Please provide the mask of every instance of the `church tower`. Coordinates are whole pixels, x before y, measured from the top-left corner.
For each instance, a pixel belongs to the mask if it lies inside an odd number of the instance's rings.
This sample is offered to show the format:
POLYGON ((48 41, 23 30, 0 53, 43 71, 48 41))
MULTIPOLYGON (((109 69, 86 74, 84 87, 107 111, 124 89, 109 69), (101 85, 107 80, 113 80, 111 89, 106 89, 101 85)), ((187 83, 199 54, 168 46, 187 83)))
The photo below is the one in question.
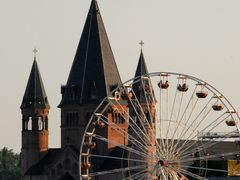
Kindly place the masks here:
MULTIPOLYGON (((48 120, 49 108, 50 108, 45 90, 43 84, 36 60, 36 56, 35 56, 31 71, 23 98, 21 106, 22 120, 22 137, 21 160, 21 171, 22 175, 33 165, 37 163, 48 149, 48 120)), ((36 53, 36 49, 34 52, 36 53)))
POLYGON ((112 96, 111 91, 117 86, 121 84, 121 80, 115 61, 107 35, 99 9, 96 0, 92 0, 91 4, 79 43, 71 69, 66 85, 61 87, 62 99, 59 108, 61 108, 61 146, 62 148, 69 145, 73 146, 78 149, 80 148, 81 138, 90 117, 100 102, 107 96, 112 96))
MULTIPOLYGON (((136 71, 135 75, 135 79, 132 87, 137 99, 140 106, 139 112, 140 116, 134 117, 135 116, 130 110, 131 116, 133 116, 137 121, 135 122, 139 123, 139 126, 142 127, 144 126, 143 130, 147 137, 148 138, 144 137, 140 140, 140 142, 143 138, 147 147, 146 154, 148 154, 147 159, 144 160, 147 162, 147 166, 149 167, 148 172, 152 172, 152 163, 156 160, 152 157, 154 157, 156 153, 155 131, 156 111, 156 100, 151 82, 150 78, 147 74, 148 72, 143 53, 141 48, 141 51, 136 71), (140 81, 135 80, 140 77, 140 81)), ((140 138, 139 137, 134 135, 134 132, 133 134, 136 138, 140 138)), ((140 44, 143 45, 142 41, 140 44)), ((148 176, 150 177, 150 173, 148 176)))

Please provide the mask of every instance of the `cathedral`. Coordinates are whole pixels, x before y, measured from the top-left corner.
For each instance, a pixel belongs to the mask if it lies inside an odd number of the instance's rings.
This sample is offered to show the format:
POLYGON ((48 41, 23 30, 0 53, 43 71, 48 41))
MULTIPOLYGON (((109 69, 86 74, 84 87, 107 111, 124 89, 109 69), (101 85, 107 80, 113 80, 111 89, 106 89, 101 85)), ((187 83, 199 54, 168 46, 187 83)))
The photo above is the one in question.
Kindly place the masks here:
MULTIPOLYGON (((21 159, 21 171, 22 179, 27 180, 75 180, 79 179, 79 150, 81 142, 81 138, 90 115, 96 108, 103 98, 110 95, 111 91, 116 87, 122 83, 104 25, 96 0, 92 0, 91 4, 79 43, 76 52, 68 78, 66 85, 61 86, 62 99, 58 106, 61 110, 61 148, 48 148, 48 141, 49 130, 48 125, 48 115, 50 110, 50 106, 47 95, 44 88, 44 82, 42 82, 41 76, 37 62, 36 56, 35 56, 21 106, 22 120, 22 136, 21 159)), ((146 69, 143 55, 141 50, 139 62, 135 75, 140 75, 139 73, 146 73, 146 69)))

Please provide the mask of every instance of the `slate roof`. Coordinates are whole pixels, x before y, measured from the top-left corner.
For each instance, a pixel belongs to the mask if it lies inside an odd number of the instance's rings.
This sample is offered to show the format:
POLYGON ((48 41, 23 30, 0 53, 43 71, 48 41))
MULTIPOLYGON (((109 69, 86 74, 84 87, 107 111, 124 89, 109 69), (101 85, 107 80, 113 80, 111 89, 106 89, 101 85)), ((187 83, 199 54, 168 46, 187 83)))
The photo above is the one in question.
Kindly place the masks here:
POLYGON ((107 35, 100 12, 96 0, 92 0, 80 41, 77 50, 68 79, 65 89, 63 93, 63 97, 61 102, 59 106, 70 104, 98 104, 101 100, 107 96, 109 96, 112 89, 112 86, 121 84, 121 80, 115 61, 113 54, 107 35))
POLYGON ((147 67, 145 61, 145 60, 142 49, 141 50, 140 55, 137 67, 135 74, 135 77, 141 76, 147 74, 148 72, 147 67))
POLYGON ((28 175, 43 175, 44 173, 44 167, 48 164, 50 164, 56 160, 60 157, 62 153, 62 149, 58 148, 53 148, 55 149, 49 149, 46 155, 36 164, 29 168, 25 174, 28 175))
POLYGON ((133 89, 136 96, 140 103, 141 102, 146 102, 146 100, 145 96, 144 91, 139 88, 142 86, 141 78, 139 81, 138 77, 140 77, 148 73, 147 67, 145 61, 145 60, 142 49, 141 50, 140 55, 137 67, 134 78, 136 78, 133 83, 133 89))
POLYGON ((46 155, 36 164, 29 168, 25 174, 28 175, 42 175, 46 173, 44 171, 48 165, 52 164, 57 161, 63 156, 66 149, 69 148, 70 148, 77 158, 76 161, 78 161, 79 155, 79 151, 75 148, 72 146, 67 146, 64 148, 54 148, 48 149, 48 151, 46 155))
POLYGON ((24 96, 22 102, 20 109, 29 108, 50 108, 47 97, 42 80, 37 63, 36 58, 35 56, 31 71, 28 81, 24 96))

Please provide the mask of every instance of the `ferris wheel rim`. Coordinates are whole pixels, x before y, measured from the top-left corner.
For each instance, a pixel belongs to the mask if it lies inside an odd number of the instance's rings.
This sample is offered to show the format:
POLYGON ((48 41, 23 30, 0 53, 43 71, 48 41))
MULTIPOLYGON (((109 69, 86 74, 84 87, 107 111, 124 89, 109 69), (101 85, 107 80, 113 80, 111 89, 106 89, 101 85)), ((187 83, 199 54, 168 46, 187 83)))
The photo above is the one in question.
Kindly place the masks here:
MULTIPOLYGON (((205 81, 202 80, 193 76, 188 75, 186 74, 169 72, 154 72, 152 73, 148 73, 142 76, 138 76, 140 77, 133 78, 119 85, 115 90, 116 90, 120 87, 124 87, 124 85, 130 82, 132 82, 136 79, 141 80, 142 77, 148 77, 157 76, 161 76, 161 73, 163 73, 169 75, 183 76, 188 79, 190 79, 199 83, 200 83, 204 84, 204 88, 205 87, 215 95, 220 94, 222 99, 226 100, 226 102, 220 101, 227 107, 229 107, 225 105, 225 103, 229 103, 228 104, 232 109, 232 110, 236 112, 235 108, 233 106, 227 98, 214 87, 205 81)), ((100 108, 104 103, 108 102, 109 98, 110 97, 105 97, 98 106, 95 110, 93 114, 91 115, 90 120, 93 119, 96 114, 100 108)), ((88 127, 90 126, 91 122, 92 121, 89 121, 84 132, 82 139, 85 139, 88 127)), ((81 153, 84 143, 82 140, 80 148, 80 151, 81 153)), ((236 113, 238 120, 240 119, 238 113, 236 113)), ((81 174, 81 167, 80 169, 80 176, 81 174)), ((80 159, 80 165, 81 163, 81 158, 80 159)), ((81 154, 79 155, 81 156, 81 154)))

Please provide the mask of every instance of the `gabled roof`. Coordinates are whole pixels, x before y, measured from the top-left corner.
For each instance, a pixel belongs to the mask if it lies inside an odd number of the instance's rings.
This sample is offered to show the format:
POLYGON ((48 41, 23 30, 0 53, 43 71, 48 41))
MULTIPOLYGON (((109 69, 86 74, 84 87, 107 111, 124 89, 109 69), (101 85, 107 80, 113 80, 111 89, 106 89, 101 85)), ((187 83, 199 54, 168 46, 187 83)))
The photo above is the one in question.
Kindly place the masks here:
POLYGON ((42 80, 37 63, 36 58, 37 57, 34 57, 34 61, 32 67, 25 92, 22 103, 20 108, 22 109, 27 108, 50 108, 47 97, 42 80))
POLYGON ((53 162, 54 162, 59 159, 59 158, 62 154, 63 149, 57 148, 53 149, 49 149, 46 155, 36 164, 30 167, 25 174, 28 175, 43 175, 44 173, 44 167, 47 165, 52 163, 53 162))
POLYGON ((79 151, 75 148, 72 146, 67 146, 64 148, 56 148, 48 149, 48 151, 46 155, 37 163, 36 164, 29 168, 25 174, 28 175, 41 175, 46 174, 46 170, 50 164, 53 164, 59 161, 64 155, 67 150, 70 150, 71 155, 74 157, 75 157, 77 163, 79 160, 79 151))
POLYGON ((96 0, 92 0, 80 41, 77 50, 68 79, 63 95, 62 102, 61 100, 60 106, 68 104, 79 104, 98 103, 105 97, 110 95, 111 89, 112 86, 121 84, 121 80, 115 61, 113 54, 107 35, 100 12, 96 0))
POLYGON ((137 67, 135 74, 135 79, 133 83, 133 89, 136 96, 140 103, 141 102, 145 102, 146 100, 144 92, 140 87, 142 86, 141 78, 139 81, 139 77, 143 76, 148 73, 147 67, 145 61, 145 60, 142 49, 141 50, 140 55, 137 67))

